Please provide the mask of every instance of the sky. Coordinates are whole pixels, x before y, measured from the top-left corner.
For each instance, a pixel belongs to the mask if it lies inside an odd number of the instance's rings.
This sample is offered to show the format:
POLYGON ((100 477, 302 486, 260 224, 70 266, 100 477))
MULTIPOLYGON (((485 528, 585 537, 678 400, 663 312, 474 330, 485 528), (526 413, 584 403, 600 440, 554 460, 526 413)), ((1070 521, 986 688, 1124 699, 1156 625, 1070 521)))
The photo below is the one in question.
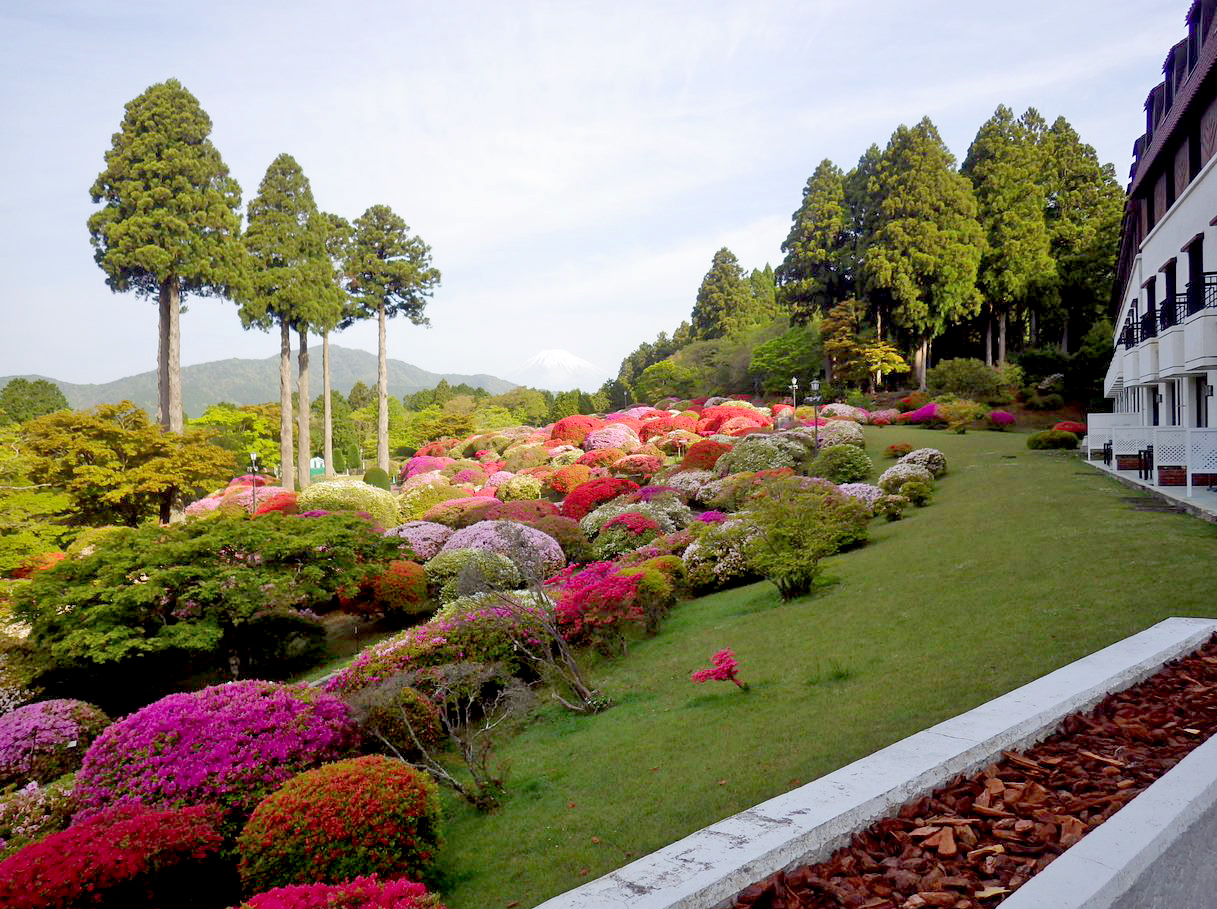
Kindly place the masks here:
MULTIPOLYGON (((213 122, 212 140, 249 201, 272 159, 286 151, 301 164, 320 207, 353 220, 372 204, 388 204, 430 247, 442 280, 427 308, 430 328, 390 321, 387 354, 434 372, 487 373, 509 378, 540 349, 565 348, 614 376, 624 355, 687 318, 715 250, 728 246, 746 269, 777 264, 809 174, 826 157, 847 170, 873 142, 883 147, 896 127, 930 116, 958 161, 997 104, 1066 117, 1126 184, 1134 140, 1144 131, 1143 104, 1170 46, 1183 37, 1189 0, 1024 0, 1011 4, 948 0, 754 0, 664 0, 472 2, 257 0, 186 3, 144 0, 4 0, 0 5, 0 345, 0 375, 37 374, 72 382, 103 382, 156 368, 156 301, 110 291, 93 259, 85 221, 95 209, 88 194, 128 102, 153 84, 175 77, 197 98, 213 122)), ((182 319, 181 363, 277 355, 277 335, 242 329, 232 301, 190 296, 182 319)), ((333 343, 376 351, 374 321, 333 336, 333 343)))

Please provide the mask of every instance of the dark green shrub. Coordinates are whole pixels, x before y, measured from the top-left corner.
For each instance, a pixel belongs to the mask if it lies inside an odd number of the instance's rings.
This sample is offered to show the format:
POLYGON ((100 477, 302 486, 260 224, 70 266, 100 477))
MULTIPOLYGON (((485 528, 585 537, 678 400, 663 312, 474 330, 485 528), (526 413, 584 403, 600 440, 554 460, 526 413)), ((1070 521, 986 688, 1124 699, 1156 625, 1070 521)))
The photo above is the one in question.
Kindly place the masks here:
POLYGON ((905 497, 913 504, 920 507, 928 504, 932 495, 932 485, 922 480, 912 479, 904 483, 900 488, 899 495, 905 497))
POLYGON ((1054 449, 1073 450, 1077 448, 1079 443, 1078 436, 1070 432, 1059 430, 1044 430, 1028 437, 1027 444, 1028 448, 1034 450, 1043 450, 1054 449))
POLYGON ((363 482, 386 491, 391 491, 391 484, 389 476, 387 472, 378 466, 374 466, 365 471, 363 478, 363 482))
POLYGON ((874 464, 864 450, 853 445, 842 444, 825 447, 813 460, 808 471, 811 475, 823 477, 837 484, 867 481, 874 470, 874 464))
POLYGON ((440 807, 436 787, 426 774, 400 761, 374 755, 337 762, 297 775, 260 803, 238 838, 239 872, 246 890, 256 892, 277 886, 325 881, 340 881, 368 874, 418 879, 432 864, 439 845, 440 807))
POLYGON ((460 596, 488 591, 502 591, 514 589, 522 583, 519 571, 507 557, 493 551, 474 549, 453 549, 441 552, 426 564, 425 569, 429 592, 437 602, 446 604, 460 596))
POLYGON ((1057 410, 1064 406, 1064 401, 1062 395, 1054 393, 1045 394, 1033 393, 1025 400, 1025 405, 1028 409, 1040 411, 1057 410))
POLYGON ((926 376, 929 390, 932 395, 952 394, 965 399, 987 401, 998 396, 1001 391, 998 374, 994 368, 975 358, 959 358, 943 361, 928 370, 926 376))
POLYGON ((360 722, 366 746, 373 750, 394 750, 407 759, 415 757, 423 750, 433 750, 445 740, 446 734, 438 709, 431 700, 414 688, 407 685, 395 684, 401 677, 397 676, 372 689, 368 689, 352 700, 352 708, 360 722))

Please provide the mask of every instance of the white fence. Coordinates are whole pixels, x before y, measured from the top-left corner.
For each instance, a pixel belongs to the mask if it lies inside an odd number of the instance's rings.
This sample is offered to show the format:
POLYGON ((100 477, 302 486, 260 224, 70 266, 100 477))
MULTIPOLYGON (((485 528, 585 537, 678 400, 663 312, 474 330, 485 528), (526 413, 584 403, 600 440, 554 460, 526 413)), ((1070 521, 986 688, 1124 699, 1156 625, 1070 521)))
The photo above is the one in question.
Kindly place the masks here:
MULTIPOLYGON (((1192 495, 1192 474, 1217 474, 1217 429, 1170 426, 1152 426, 1130 425, 1140 414, 1088 414, 1086 447, 1088 452, 1101 451, 1107 443, 1111 443, 1113 455, 1134 455, 1152 446, 1154 450, 1154 464, 1158 467, 1183 467, 1186 472, 1187 494, 1192 495)), ((1148 481, 1157 486, 1158 478, 1156 469, 1148 481)))

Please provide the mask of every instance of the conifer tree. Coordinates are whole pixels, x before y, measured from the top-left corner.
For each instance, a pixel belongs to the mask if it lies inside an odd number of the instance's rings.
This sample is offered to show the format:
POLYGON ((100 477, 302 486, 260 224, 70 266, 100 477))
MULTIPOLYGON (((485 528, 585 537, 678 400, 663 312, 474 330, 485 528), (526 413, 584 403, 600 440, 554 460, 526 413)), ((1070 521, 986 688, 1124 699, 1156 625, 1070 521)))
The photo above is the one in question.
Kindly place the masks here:
POLYGON ((727 334, 731 320, 739 311, 747 308, 751 299, 751 291, 736 257, 730 250, 725 247, 714 253, 711 266, 700 285, 691 318, 693 340, 705 340, 719 338, 727 334))
POLYGON ((308 181, 298 163, 289 154, 280 154, 270 165, 249 208, 245 245, 253 265, 249 292, 242 301, 241 318, 246 327, 256 326, 267 330, 277 324, 280 330, 280 430, 281 484, 289 489, 296 488, 293 476, 293 441, 290 351, 290 332, 294 327, 300 336, 299 363, 299 398, 301 402, 299 476, 300 487, 307 485, 309 456, 307 331, 311 323, 320 321, 340 303, 341 296, 326 249, 327 222, 318 212, 308 181))
POLYGON ((846 206, 844 174, 832 161, 825 159, 817 167, 805 186, 801 206, 792 216, 792 227, 781 248, 786 257, 776 271, 781 301, 796 322, 804 322, 815 313, 825 311, 849 293, 852 277, 849 265, 849 213, 846 206))
POLYGON ((115 293, 133 290, 141 297, 157 297, 159 308, 158 378, 160 424, 171 432, 183 431, 180 368, 180 299, 187 294, 230 296, 239 291, 245 279, 245 262, 240 241, 240 190, 209 138, 212 124, 195 97, 174 78, 151 86, 125 106, 124 119, 105 156, 106 165, 90 189, 92 201, 103 206, 87 219, 96 262, 106 274, 106 282, 115 293))
POLYGON ((865 255, 866 286, 891 296, 894 321, 912 334, 916 342, 915 368, 920 387, 924 388, 929 341, 955 321, 975 315, 981 305, 976 280, 985 237, 976 217, 976 203, 970 181, 955 170, 955 161, 928 117, 913 127, 900 126, 891 138, 877 169, 876 184, 880 197, 878 226, 865 255))
POLYGON ((368 318, 375 316, 378 320, 378 388, 377 465, 387 471, 389 466, 388 423, 388 392, 386 346, 386 318, 403 315, 416 325, 425 325, 428 321, 424 314, 427 301, 440 281, 440 272, 431 265, 430 248, 421 238, 412 235, 404 220, 385 205, 374 205, 356 219, 344 269, 354 304, 352 318, 368 318))
MULTIPOLYGON (((1055 278, 1056 266, 1050 254, 1048 226, 1045 219, 1046 199, 1042 177, 1045 161, 1032 133, 1005 105, 1000 105, 991 118, 982 124, 970 148, 961 171, 971 179, 977 200, 978 217, 986 236, 986 248, 980 264, 979 281, 982 292, 998 319, 998 364, 1006 361, 1007 324, 1010 311, 1037 288, 1045 286, 1055 278)), ((992 363, 992 347, 986 330, 986 363, 992 363)))
POLYGON ((332 264, 332 277, 340 292, 333 301, 333 305, 319 313, 315 325, 322 337, 323 407, 322 430, 323 437, 322 456, 325 463, 325 476, 332 476, 335 470, 334 453, 334 401, 331 378, 329 348, 329 334, 344 322, 352 312, 352 302, 345 292, 345 279, 342 271, 351 237, 351 225, 344 219, 331 213, 322 213, 326 230, 325 248, 332 264))

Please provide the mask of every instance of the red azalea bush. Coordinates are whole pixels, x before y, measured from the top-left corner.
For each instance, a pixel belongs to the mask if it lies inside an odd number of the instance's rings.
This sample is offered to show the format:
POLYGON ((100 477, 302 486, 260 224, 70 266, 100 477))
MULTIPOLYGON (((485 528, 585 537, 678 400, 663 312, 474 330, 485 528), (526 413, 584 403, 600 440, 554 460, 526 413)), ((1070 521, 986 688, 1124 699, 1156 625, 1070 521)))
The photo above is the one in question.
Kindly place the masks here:
POLYGON ((550 438, 580 445, 591 431, 602 428, 605 424, 603 420, 595 417, 583 415, 572 415, 561 419, 554 423, 550 431, 550 438))
POLYGON ((371 590, 374 604, 377 610, 389 615, 417 615, 428 611, 426 572, 420 564, 407 560, 391 561, 382 573, 371 581, 371 590))
POLYGON ((296 493, 289 490, 270 494, 265 500, 259 499, 255 514, 257 516, 275 512, 279 512, 287 514, 296 514, 298 510, 296 493))
POLYGON ((646 619, 638 593, 642 578, 638 575, 624 575, 617 563, 602 561, 579 567, 569 567, 548 582, 547 586, 558 592, 555 611, 563 636, 573 642, 595 644, 603 649, 611 646, 610 642, 619 638, 627 625, 645 625, 646 619))
POLYGON ((909 453, 913 450, 913 445, 906 442, 898 442, 890 445, 885 448, 885 455, 890 458, 898 459, 909 453))
POLYGON ((436 894, 430 894, 423 884, 405 880, 378 881, 375 875, 359 877, 340 884, 305 884, 276 888, 257 895, 242 903, 238 909, 444 909, 436 894))
POLYGON ((1078 421, 1061 421, 1052 426, 1053 430, 1068 432, 1072 433, 1080 437, 1086 435, 1087 431, 1086 424, 1078 421))
POLYGON ((485 515, 502 504, 496 499, 484 496, 468 496, 460 498, 451 499, 438 503, 427 510, 422 516, 422 520, 441 524, 454 528, 461 528, 485 519, 485 515))
POLYGON ((433 441, 425 445, 416 452, 415 457, 445 457, 449 456, 449 450, 455 446, 459 446, 460 441, 451 437, 445 437, 433 441))
POLYGON ((742 689, 747 689, 747 685, 738 678, 738 663, 731 649, 726 648, 714 654, 712 661, 712 668, 695 671, 691 675, 691 681, 698 683, 713 680, 730 681, 742 689))
POLYGON ((626 455, 622 449, 610 447, 586 452, 577 459, 574 464, 591 468, 600 467, 607 467, 626 455))
POLYGON ((427 775, 398 760, 373 754, 324 766, 295 776, 258 805, 238 838, 239 875, 248 890, 321 881, 340 881, 368 874, 416 878, 431 865, 440 844, 440 809, 437 788, 427 775))
POLYGON ((771 428, 772 424, 766 417, 763 422, 751 416, 743 416, 732 418, 722 422, 716 431, 722 434, 736 437, 771 428))
POLYGON ((680 466, 680 470, 711 470, 721 456, 732 449, 732 446, 709 439, 703 439, 689 448, 680 466))
POLYGON ((663 466, 661 458, 647 454, 635 454, 626 456, 611 465, 611 469, 616 475, 630 477, 645 480, 649 479, 657 473, 663 466))
POLYGON ((199 806, 160 811, 137 803, 125 803, 108 809, 29 846, 0 863, 0 904, 9 909, 75 909, 79 907, 122 906, 220 905, 232 898, 233 884, 220 859, 222 840, 214 810, 199 806))
POLYGON ((195 804, 214 804, 224 810, 225 822, 240 821, 275 786, 305 769, 355 753, 359 744, 358 729, 348 707, 340 699, 304 685, 289 686, 256 679, 217 685, 197 691, 169 695, 112 724, 90 745, 76 779, 76 794, 82 809, 79 819, 118 802, 133 799, 152 806, 179 807, 195 804))
POLYGON ((619 496, 637 490, 639 486, 628 479, 608 477, 592 480, 579 486, 568 495, 562 504, 561 512, 563 516, 580 520, 598 506, 619 496))
POLYGON ((551 502, 542 500, 517 500, 508 502, 500 503, 498 508, 489 516, 482 520, 499 520, 514 521, 519 523, 530 524, 541 518, 559 514, 558 506, 551 502))

